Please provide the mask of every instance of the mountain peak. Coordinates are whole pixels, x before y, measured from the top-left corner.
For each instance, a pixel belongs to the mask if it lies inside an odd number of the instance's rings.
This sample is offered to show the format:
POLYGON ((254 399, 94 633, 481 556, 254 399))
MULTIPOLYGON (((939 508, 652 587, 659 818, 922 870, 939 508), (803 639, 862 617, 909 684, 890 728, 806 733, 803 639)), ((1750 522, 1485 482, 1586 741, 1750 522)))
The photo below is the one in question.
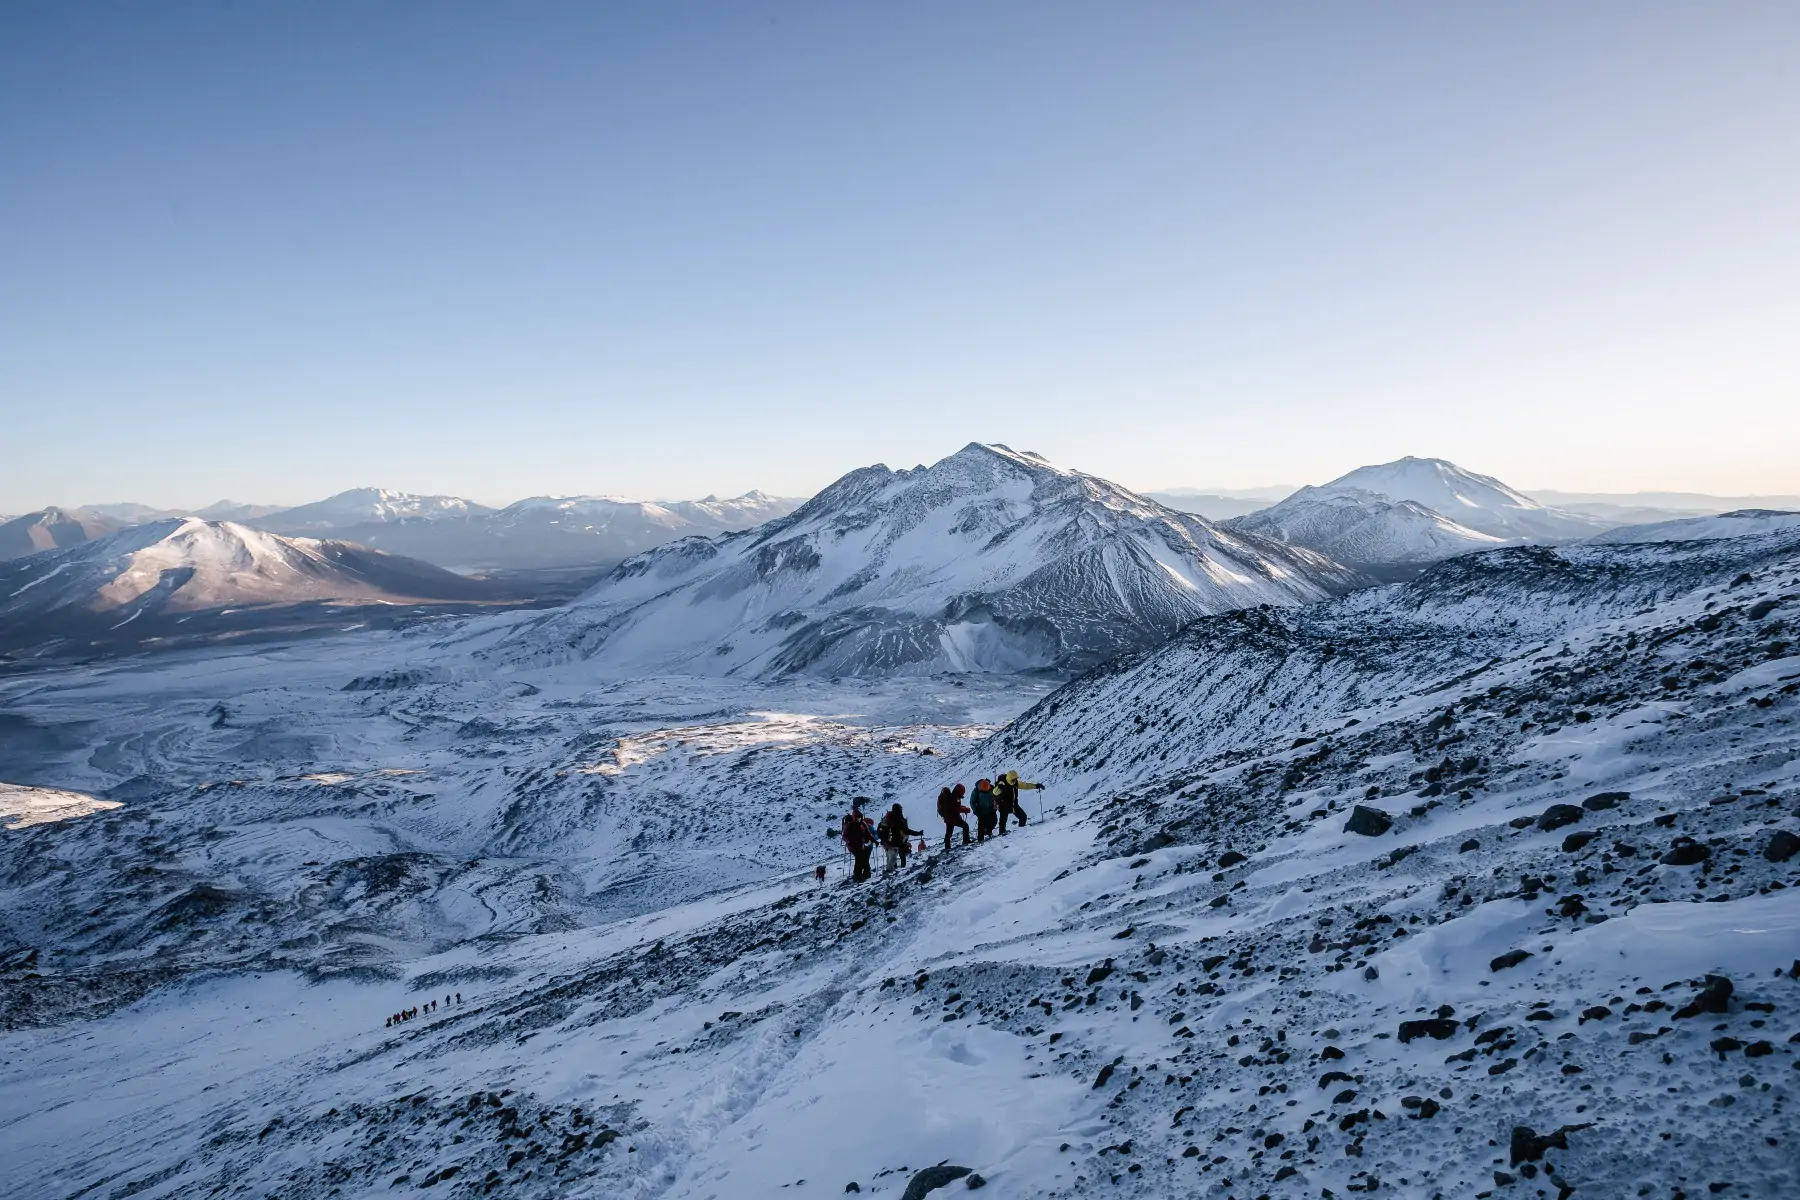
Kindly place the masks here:
POLYGON ((973 443, 927 468, 895 472, 880 464, 849 472, 792 514, 741 534, 681 539, 628 560, 572 607, 520 628, 512 649, 523 658, 576 654, 612 669, 768 676, 789 674, 860 675, 1072 669, 1163 638, 1197 616, 1251 605, 1304 603, 1349 585, 1355 578, 1331 561, 1258 538, 1223 533, 1198 516, 1172 511, 1108 482, 1003 446, 973 443))
POLYGON ((1358 491, 1397 501, 1410 501, 1466 529, 1497 538, 1514 541, 1557 541, 1588 536, 1604 528, 1604 523, 1582 515, 1545 507, 1495 478, 1471 471, 1445 459, 1408 456, 1390 462, 1360 467, 1322 486, 1302 490, 1289 500, 1358 491))

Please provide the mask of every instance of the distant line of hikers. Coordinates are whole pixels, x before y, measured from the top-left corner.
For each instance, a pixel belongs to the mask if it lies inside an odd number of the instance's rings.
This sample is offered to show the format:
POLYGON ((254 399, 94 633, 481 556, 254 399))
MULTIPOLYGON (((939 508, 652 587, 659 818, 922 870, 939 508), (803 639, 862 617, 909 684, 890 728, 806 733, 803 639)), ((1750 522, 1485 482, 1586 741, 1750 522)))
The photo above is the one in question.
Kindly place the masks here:
MULTIPOLYGON (((940 790, 936 810, 945 827, 943 850, 951 850, 954 831, 961 829, 963 845, 971 844, 971 832, 965 817, 972 811, 976 818, 975 840, 984 841, 995 833, 1006 834, 1008 818, 1014 818, 1022 829, 1028 821, 1018 796, 1021 791, 1042 789, 1043 785, 1021 780, 1016 770, 999 774, 995 780, 979 779, 965 806, 965 786, 960 783, 940 790)), ((884 875, 904 868, 912 848, 911 838, 921 838, 916 850, 924 852, 923 831, 911 828, 901 805, 896 802, 877 824, 863 812, 864 797, 856 797, 841 823, 840 836, 854 860, 852 881, 871 879, 870 855, 878 844, 885 852, 884 875)), ((819 867, 814 876, 822 881, 825 877, 825 867, 819 867)))
MULTIPOLYGON (((384 1027, 391 1027, 413 1019, 421 1014, 435 1012, 439 1006, 437 1000, 430 1000, 421 1005, 407 1008, 391 1015, 384 1024, 384 1027)), ((460 992, 446 995, 443 1004, 448 1007, 453 1003, 452 994, 457 1005, 463 1001, 460 992)))

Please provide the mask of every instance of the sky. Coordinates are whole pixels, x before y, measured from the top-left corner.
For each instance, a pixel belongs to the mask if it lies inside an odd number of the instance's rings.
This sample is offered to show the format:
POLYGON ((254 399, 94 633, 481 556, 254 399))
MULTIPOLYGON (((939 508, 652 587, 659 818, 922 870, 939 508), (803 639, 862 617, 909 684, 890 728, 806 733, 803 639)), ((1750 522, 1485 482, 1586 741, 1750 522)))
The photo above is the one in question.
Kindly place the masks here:
POLYGON ((1141 489, 1311 483, 1406 454, 1442 456, 1524 488, 1800 493, 1800 5, 1709 3, 817 3, 13 3, 0 14, 0 511, 123 500, 192 507, 219 499, 292 504, 364 484, 503 502, 533 494, 808 494, 857 465, 932 462, 972 440, 1003 442, 1141 489))

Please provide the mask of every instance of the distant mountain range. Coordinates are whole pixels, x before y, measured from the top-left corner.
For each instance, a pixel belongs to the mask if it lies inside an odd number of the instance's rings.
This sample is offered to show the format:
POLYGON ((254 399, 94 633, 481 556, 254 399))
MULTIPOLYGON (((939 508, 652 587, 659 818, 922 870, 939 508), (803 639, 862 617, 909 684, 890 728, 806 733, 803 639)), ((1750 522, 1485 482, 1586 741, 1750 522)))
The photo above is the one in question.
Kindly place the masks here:
POLYGON ((1221 521, 1259 511, 1295 489, 1267 489, 1281 494, 1269 496, 1234 496, 1191 489, 1173 489, 1168 491, 1146 492, 1144 496, 1176 511, 1192 513, 1213 521, 1221 521))
POLYGON ((1297 605, 1358 586, 1359 577, 1321 556, 1254 535, 1230 532, 1099 479, 999 445, 972 444, 932 466, 896 471, 879 464, 849 473, 790 515, 745 533, 674 541, 626 561, 579 601, 514 630, 494 652, 518 660, 588 660, 614 672, 660 671, 764 677, 789 674, 864 675, 1076 669, 1159 640, 1199 616, 1260 604, 1297 605))
POLYGON ((301 535, 360 544, 464 572, 607 566, 673 538, 744 530, 791 511, 801 502, 753 491, 736 498, 656 503, 601 497, 533 497, 498 510, 458 497, 360 488, 290 509, 222 501, 190 514, 128 503, 99 505, 75 509, 47 508, 0 523, 0 561, 76 544, 132 525, 189 517, 236 522, 283 535, 301 535))
POLYGON ((403 497, 393 494, 348 493, 302 510, 289 510, 253 523, 282 532, 308 532, 371 546, 461 570, 504 570, 615 564, 633 555, 679 537, 706 536, 751 528, 792 511, 799 502, 754 492, 736 498, 661 503, 632 501, 603 497, 533 497, 496 510, 447 497, 403 497))

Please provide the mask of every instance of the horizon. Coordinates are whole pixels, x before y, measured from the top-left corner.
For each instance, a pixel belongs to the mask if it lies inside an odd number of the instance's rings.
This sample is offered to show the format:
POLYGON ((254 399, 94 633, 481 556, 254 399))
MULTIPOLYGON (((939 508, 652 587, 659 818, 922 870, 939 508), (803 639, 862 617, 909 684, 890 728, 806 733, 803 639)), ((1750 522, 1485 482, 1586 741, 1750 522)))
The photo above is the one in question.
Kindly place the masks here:
POLYGON ((718 9, 536 6, 525 15, 417 4, 11 8, 0 15, 0 230, 0 382, 16 452, 0 485, 0 511, 72 494, 296 504, 363 484, 463 496, 812 494, 854 463, 931 461, 935 445, 1008 439, 1127 486, 1254 488, 1273 478, 1323 481, 1413 442, 1526 490, 1800 494, 1800 160, 1769 150, 1800 141, 1800 105, 1786 51, 1800 36, 1800 8, 1752 3, 1718 13, 1670 3, 1423 10, 1302 3, 1271 10, 1064 5, 851 9, 802 1, 718 9))
MULTIPOLYGON (((668 504, 733 500, 756 494, 776 499, 804 501, 850 472, 877 466, 897 471, 923 468, 934 464, 922 462, 903 468, 879 461, 845 469, 821 487, 806 493, 781 493, 757 486, 729 494, 716 488, 694 496, 632 497, 610 492, 554 493, 535 492, 505 501, 438 490, 412 491, 368 483, 287 503, 266 500, 223 497, 200 504, 157 503, 136 499, 116 499, 67 504, 52 501, 21 508, 0 507, 0 513, 13 517, 50 508, 72 511, 137 506, 165 513, 190 513, 226 505, 291 509, 361 491, 462 499, 496 511, 531 500, 600 500, 628 504, 668 504)), ((1478 475, 1489 474, 1437 455, 1406 455, 1345 470, 1326 480, 1300 484, 1287 483, 1233 487, 1180 484, 1145 488, 1111 479, 1107 480, 1144 497, 1160 495, 1252 499, 1266 499, 1271 504, 1306 487, 1323 486, 1360 467, 1389 465, 1408 459, 1444 462, 1478 475)), ((1646 488, 1626 493, 1581 489, 1523 486, 1490 474, 1501 483, 1536 500, 1541 495, 1568 497, 1570 503, 1648 498, 1694 497, 1715 500, 1800 500, 1800 493, 1762 492, 1718 493, 1672 488, 1646 488)), ((1059 467, 1102 478, 1093 472, 1043 456, 1059 467)), ((936 463, 957 453, 953 451, 932 461, 936 463)))

